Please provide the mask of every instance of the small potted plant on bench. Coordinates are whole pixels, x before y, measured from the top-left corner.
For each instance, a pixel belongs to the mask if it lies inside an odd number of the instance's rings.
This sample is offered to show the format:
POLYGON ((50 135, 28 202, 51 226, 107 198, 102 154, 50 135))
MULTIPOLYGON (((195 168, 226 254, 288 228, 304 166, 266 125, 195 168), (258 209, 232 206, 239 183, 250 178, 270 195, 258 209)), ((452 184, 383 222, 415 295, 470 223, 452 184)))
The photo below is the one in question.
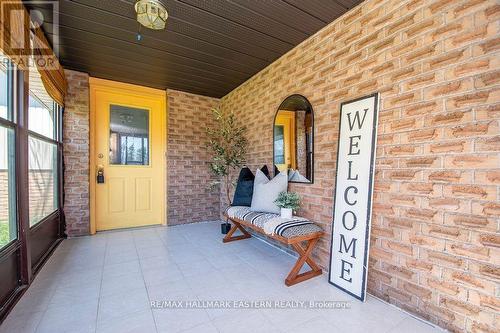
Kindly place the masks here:
POLYGON ((280 192, 277 199, 274 202, 277 206, 281 208, 281 217, 286 219, 292 218, 293 212, 297 210, 300 206, 300 198, 298 194, 294 192, 280 192))

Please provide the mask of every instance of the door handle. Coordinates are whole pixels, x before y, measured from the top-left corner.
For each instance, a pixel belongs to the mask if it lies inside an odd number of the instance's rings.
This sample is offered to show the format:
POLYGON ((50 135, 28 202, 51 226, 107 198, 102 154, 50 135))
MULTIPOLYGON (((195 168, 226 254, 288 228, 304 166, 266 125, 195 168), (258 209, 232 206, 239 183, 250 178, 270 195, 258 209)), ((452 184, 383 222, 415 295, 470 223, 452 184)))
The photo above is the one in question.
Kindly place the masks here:
POLYGON ((97 168, 97 183, 99 184, 103 184, 105 182, 104 173, 104 166, 102 165, 98 165, 97 168))

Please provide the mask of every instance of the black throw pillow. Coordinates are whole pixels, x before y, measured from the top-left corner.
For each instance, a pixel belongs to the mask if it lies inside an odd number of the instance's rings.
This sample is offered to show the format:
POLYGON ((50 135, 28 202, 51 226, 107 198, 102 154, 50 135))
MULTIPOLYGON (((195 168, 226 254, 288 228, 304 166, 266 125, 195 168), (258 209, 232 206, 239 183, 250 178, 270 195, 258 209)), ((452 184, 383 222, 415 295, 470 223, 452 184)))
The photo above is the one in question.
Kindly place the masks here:
POLYGON ((270 175, 267 165, 264 165, 261 169, 261 170, 268 178, 269 179, 273 178, 270 175))
MULTIPOLYGON (((254 181, 255 177, 251 170, 247 167, 243 167, 240 171, 233 199, 232 206, 246 206, 250 207, 251 205, 253 193, 254 181)), ((270 179, 269 171, 265 164, 260 170, 270 179)))
POLYGON ((274 176, 276 177, 280 172, 277 166, 275 164, 274 166, 274 176))
POLYGON ((253 191, 254 179, 255 177, 251 170, 247 167, 245 167, 240 170, 236 188, 233 199, 232 206, 251 206, 253 191))

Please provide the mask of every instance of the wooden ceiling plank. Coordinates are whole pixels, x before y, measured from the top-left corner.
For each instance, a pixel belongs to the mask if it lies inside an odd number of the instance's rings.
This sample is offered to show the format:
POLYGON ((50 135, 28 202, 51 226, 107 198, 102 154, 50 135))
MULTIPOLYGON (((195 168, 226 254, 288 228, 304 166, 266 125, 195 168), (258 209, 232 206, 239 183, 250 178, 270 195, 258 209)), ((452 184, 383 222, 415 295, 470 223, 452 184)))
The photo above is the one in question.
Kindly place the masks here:
MULTIPOLYGON (((75 30, 68 34, 66 33, 59 39, 64 40, 70 40, 71 44, 77 46, 82 43, 92 44, 93 50, 99 51, 105 47, 108 47, 119 51, 124 50, 138 54, 143 54, 152 58, 159 59, 169 63, 170 65, 181 68, 193 70, 202 75, 212 75, 217 76, 232 77, 236 83, 241 80, 244 80, 249 77, 248 74, 235 71, 227 68, 210 65, 205 63, 201 63, 179 56, 168 54, 160 50, 150 50, 146 53, 140 45, 135 44, 131 44, 113 39, 103 36, 97 36, 87 32, 75 30), (65 36, 72 35, 72 39, 65 36)), ((64 28, 70 30, 72 28, 64 28)))
POLYGON ((96 54, 88 49, 80 47, 64 46, 64 52, 70 52, 79 56, 71 58, 76 59, 84 59, 93 58, 102 62, 105 63, 115 64, 123 66, 129 66, 135 70, 139 70, 153 77, 160 72, 168 77, 176 78, 181 81, 194 82, 205 82, 211 85, 217 85, 229 89, 235 84, 221 79, 216 79, 205 76, 206 77, 199 76, 177 71, 169 66, 160 66, 128 57, 118 57, 115 55, 111 55, 104 53, 96 54))
MULTIPOLYGON (((126 47, 132 47, 134 44, 137 48, 141 48, 144 53, 162 52, 165 56, 173 58, 184 59, 189 62, 196 62, 199 66, 206 67, 211 67, 215 69, 222 69, 240 74, 245 77, 254 73, 255 68, 262 68, 266 66, 266 64, 262 64, 261 66, 257 67, 256 66, 250 67, 246 65, 234 66, 234 62, 229 61, 226 59, 218 59, 218 61, 209 61, 205 58, 196 58, 169 52, 163 48, 146 48, 141 44, 135 44, 110 36, 100 35, 94 32, 81 30, 73 27, 69 27, 61 26, 61 30, 63 34, 72 29, 74 34, 76 30, 82 33, 92 35, 92 38, 104 37, 111 42, 119 42, 126 47)), ((97 53, 100 50, 96 49, 97 53)))
MULTIPOLYGON (((223 1, 189 0, 179 0, 179 1, 211 13, 218 16, 262 33, 290 44, 297 44, 306 39, 309 35, 291 26, 282 24, 278 21, 269 18, 247 7, 242 6, 229 0, 223 1)), ((255 7, 259 6, 259 4, 255 2, 255 7)))
MULTIPOLYGON (((169 1, 166 6, 170 17, 175 17, 186 22, 196 22, 208 29, 236 39, 246 39, 250 44, 259 46, 282 54, 294 46, 293 44, 286 43, 261 33, 255 30, 250 29, 238 24, 224 19, 215 15, 186 4, 176 1, 169 1)), ((115 6, 113 1, 91 0, 73 0, 70 2, 78 3, 97 8, 129 17, 135 18, 135 13, 133 9, 134 1, 123 0, 119 1, 127 6, 115 6)), ((167 26, 166 30, 169 31, 169 25, 167 19, 167 26)))
POLYGON ((116 81, 121 81, 117 78, 128 80, 126 82, 164 90, 164 87, 172 88, 173 87, 182 87, 187 92, 204 90, 207 95, 214 97, 225 95, 228 91, 216 86, 203 86, 193 83, 186 84, 167 78, 148 78, 142 75, 138 72, 132 71, 127 72, 124 68, 119 68, 109 67, 104 64, 76 60, 63 63, 66 68, 81 68, 91 76, 99 77, 100 73, 106 73, 115 75, 115 79, 109 78, 116 81))
POLYGON ((165 33, 172 31, 184 36, 190 36, 199 40, 206 41, 218 46, 222 46, 231 50, 256 57, 257 58, 272 62, 279 57, 281 53, 257 45, 253 45, 247 42, 243 39, 238 39, 231 36, 207 29, 199 25, 186 22, 176 18, 171 18, 169 22, 169 28, 165 33))
POLYGON ((87 59, 76 57, 70 62, 73 64, 78 64, 97 69, 111 71, 118 73, 122 73, 122 76, 139 83, 156 82, 163 84, 163 90, 165 86, 170 87, 174 84, 178 84, 191 89, 204 89, 207 91, 212 90, 215 94, 219 94, 231 91, 231 88, 226 88, 216 85, 200 82, 183 80, 177 77, 170 78, 165 76, 163 72, 154 74, 151 73, 146 76, 140 70, 132 69, 129 67, 115 64, 109 65, 102 62, 88 62, 87 59))
POLYGON ((361 3, 363 1, 357 0, 334 0, 346 8, 350 10, 351 9, 355 7, 361 3))
POLYGON ((343 14, 346 10, 346 8, 337 2, 333 0, 306 0, 308 1, 300 0, 284 0, 285 2, 298 8, 309 14, 314 16, 320 19, 326 23, 331 23, 334 19, 343 14))
MULTIPOLYGON (((141 29, 141 35, 164 42, 177 44, 193 49, 193 45, 209 54, 210 48, 224 49, 228 54, 238 54, 259 59, 263 61, 273 60, 280 56, 280 53, 257 47, 252 47, 248 44, 242 43, 240 39, 235 39, 228 43, 228 37, 220 34, 211 33, 207 30, 200 29, 199 26, 189 24, 171 16, 168 21, 168 30, 154 31, 147 29, 141 29), (210 38, 202 35, 208 33, 211 35, 210 38), (214 43, 215 39, 219 43, 214 43)), ((86 6, 75 2, 63 2, 61 12, 62 14, 86 20, 91 17, 93 22, 106 23, 105 25, 121 29, 127 30, 135 35, 138 30, 138 24, 135 18, 117 14, 90 6, 86 6)))
MULTIPOLYGON (((177 64, 173 64, 169 61, 163 58, 153 57, 147 54, 142 54, 125 50, 121 50, 120 59, 128 60, 135 62, 146 63, 156 67, 156 70, 160 70, 164 69, 177 75, 186 76, 195 79, 203 79, 205 78, 211 80, 215 83, 227 83, 233 85, 241 82, 241 78, 236 78, 226 74, 222 74, 218 72, 212 72, 193 67, 177 64)), ((60 45, 64 53, 68 53, 64 50, 70 48, 74 49, 71 52, 89 51, 98 47, 99 47, 101 53, 107 56, 116 57, 116 53, 117 49, 107 45, 93 44, 86 42, 73 40, 67 37, 62 37, 60 45)))
MULTIPOLYGON (((229 47, 236 51, 247 53, 252 56, 259 57, 268 61, 273 61, 283 54, 282 52, 269 49, 269 48, 249 43, 245 40, 222 33, 209 29, 192 21, 186 21, 170 15, 168 19, 167 28, 167 32, 172 31, 177 33, 183 35, 209 42, 219 46, 229 47)), ((124 8, 125 12, 119 13, 114 12, 101 8, 92 7, 92 8, 105 12, 110 15, 116 15, 136 22, 135 16, 130 14, 130 9, 127 4, 127 8, 124 8)), ((73 4, 78 4, 80 3, 72 1, 73 4)), ((33 8, 38 6, 32 5, 33 8)), ((63 6, 63 10, 65 10, 65 6, 63 6)), ((142 31, 147 33, 150 31, 142 31)))
POLYGON ((140 45, 145 48, 164 50, 166 52, 195 59, 199 61, 210 63, 216 65, 226 61, 233 69, 246 73, 253 73, 256 67, 260 67, 264 66, 269 62, 236 52, 233 52, 211 44, 203 42, 190 43, 189 47, 181 44, 187 44, 187 39, 171 34, 168 36, 170 41, 166 41, 148 36, 144 36, 140 42, 136 41, 136 33, 125 29, 99 23, 88 24, 92 22, 91 21, 78 17, 71 16, 66 14, 60 14, 60 31, 68 27, 90 32, 96 34, 140 45))
MULTIPOLYGON (((60 0, 60 40, 61 62, 68 68, 87 72, 92 76, 132 83, 163 89, 170 88, 215 97, 222 97, 299 43, 362 1, 360 0, 168 0, 166 4, 169 14, 166 31, 142 30, 143 40, 139 43, 135 40, 138 27, 133 6, 136 0, 60 0)), ((27 4, 42 11, 51 9, 27 4)), ((52 29, 50 23, 44 26, 46 32, 52 29)))
POLYGON ((291 26, 303 32, 309 36, 317 32, 324 26, 324 22, 309 14, 281 0, 274 0, 260 1, 257 5, 254 0, 231 0, 231 1, 240 5, 258 12, 263 15, 283 24, 291 26))

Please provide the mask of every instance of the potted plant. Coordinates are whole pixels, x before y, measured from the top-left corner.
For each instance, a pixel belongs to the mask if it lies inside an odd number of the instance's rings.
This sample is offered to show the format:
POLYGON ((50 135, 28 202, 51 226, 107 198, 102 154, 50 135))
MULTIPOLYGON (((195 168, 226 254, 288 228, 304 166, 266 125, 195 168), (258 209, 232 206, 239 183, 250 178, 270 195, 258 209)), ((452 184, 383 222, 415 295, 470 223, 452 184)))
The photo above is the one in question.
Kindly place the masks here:
POLYGON ((281 217, 286 219, 292 218, 293 212, 297 210, 300 206, 300 198, 298 194, 293 192, 280 192, 277 199, 274 202, 277 206, 281 208, 281 217))
MULTIPOLYGON (((231 190, 234 185, 234 170, 239 169, 245 161, 247 141, 244 135, 246 127, 236 123, 234 114, 231 112, 224 112, 215 108, 212 111, 215 127, 207 127, 206 131, 208 138, 207 146, 211 154, 210 170, 217 180, 210 182, 210 189, 218 188, 223 185, 228 204, 232 204, 230 195, 231 190)), ((230 228, 230 224, 227 221, 221 225, 221 232, 226 235, 230 228)))

